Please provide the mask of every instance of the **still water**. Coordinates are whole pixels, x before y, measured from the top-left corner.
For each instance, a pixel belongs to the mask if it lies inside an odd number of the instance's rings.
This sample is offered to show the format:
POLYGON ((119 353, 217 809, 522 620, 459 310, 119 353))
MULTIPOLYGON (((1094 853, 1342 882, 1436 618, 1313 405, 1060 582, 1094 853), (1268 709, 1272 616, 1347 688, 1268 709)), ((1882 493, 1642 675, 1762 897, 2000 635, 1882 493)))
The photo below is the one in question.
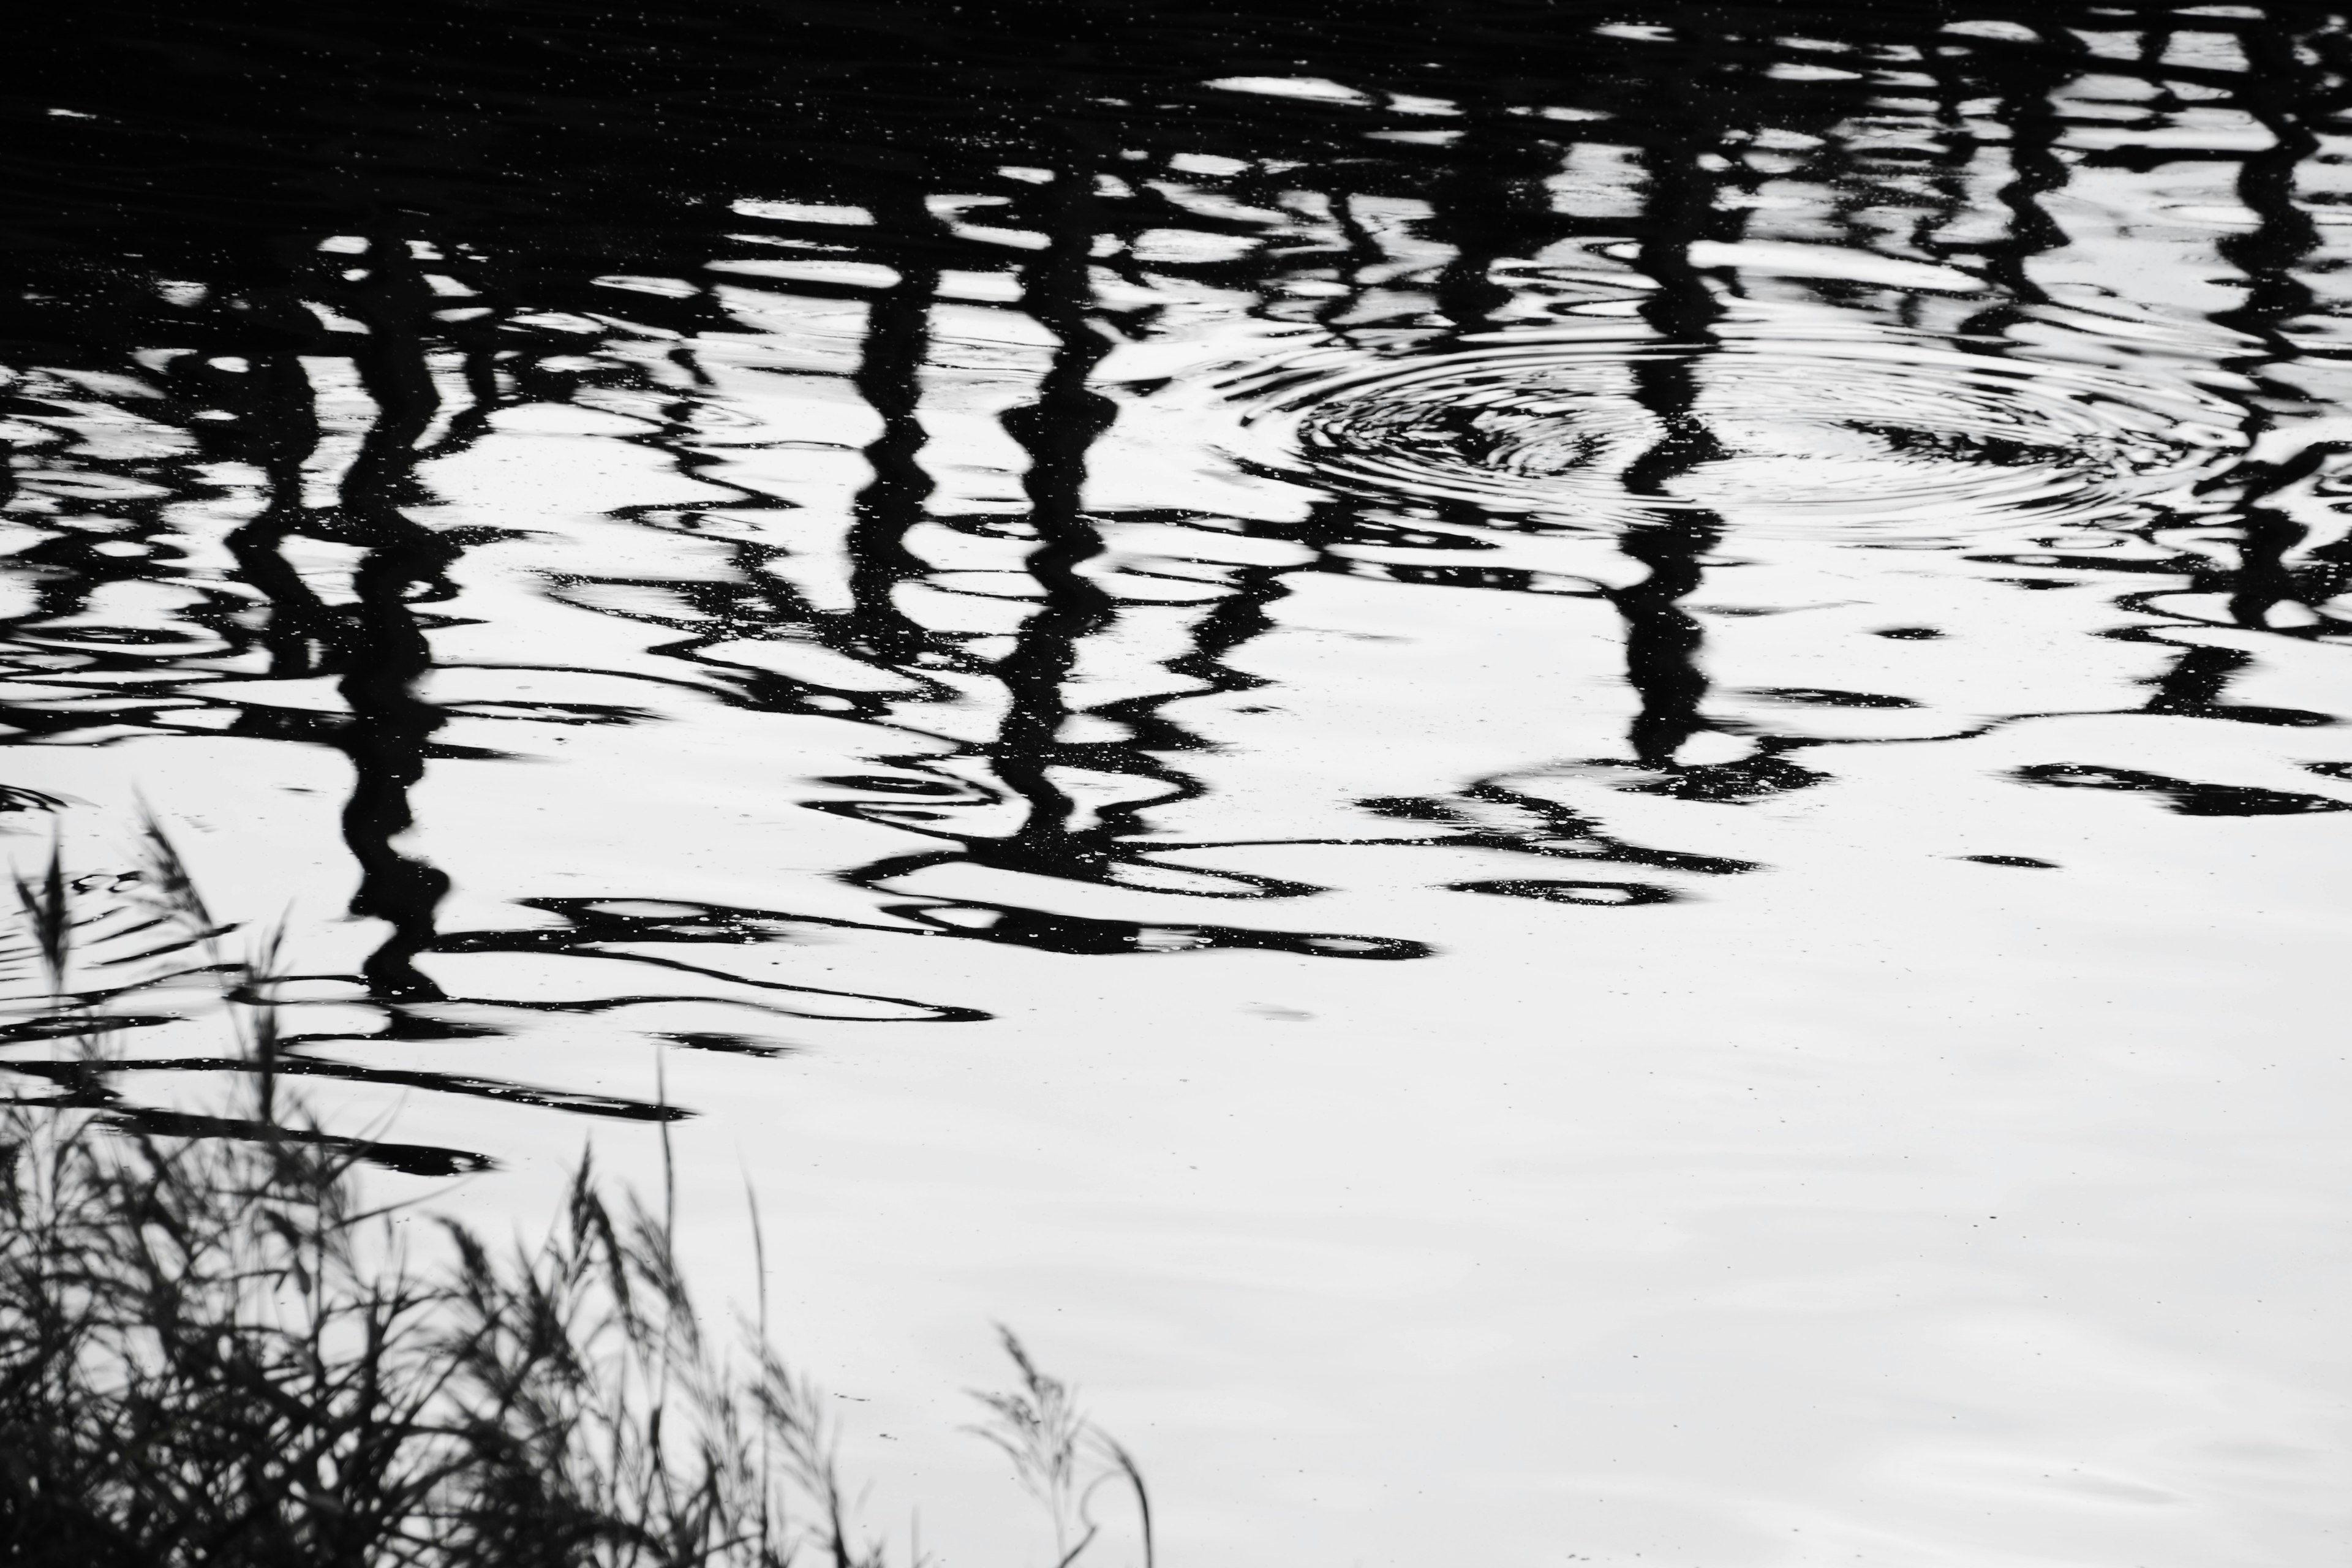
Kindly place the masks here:
POLYGON ((118 1055, 94 1077, 34 1030, 0 1047, 18 1087, 176 1131, 239 1131, 215 997, 104 907, 147 802, 224 921, 278 928, 288 1060, 332 1131, 376 1142, 381 1182, 497 1227, 532 1225, 585 1144, 613 1171, 656 1182, 667 1136, 688 1248, 714 1303, 753 1296, 746 1186, 764 1212, 778 1336, 838 1399, 871 1530, 961 1565, 1037 1560, 1039 1525, 965 1424, 1011 1323, 1144 1465, 1174 1564, 1591 1563, 1690 1568, 2320 1568, 2348 1550, 2344 964, 2352 718, 2352 40, 2326 6, 1309 6, 1185 11, 703 6, 682 17, 435 6, 299 35, 152 12, 100 39, 47 22, 10 113, 0 766, 20 866, 63 835, 118 1055))

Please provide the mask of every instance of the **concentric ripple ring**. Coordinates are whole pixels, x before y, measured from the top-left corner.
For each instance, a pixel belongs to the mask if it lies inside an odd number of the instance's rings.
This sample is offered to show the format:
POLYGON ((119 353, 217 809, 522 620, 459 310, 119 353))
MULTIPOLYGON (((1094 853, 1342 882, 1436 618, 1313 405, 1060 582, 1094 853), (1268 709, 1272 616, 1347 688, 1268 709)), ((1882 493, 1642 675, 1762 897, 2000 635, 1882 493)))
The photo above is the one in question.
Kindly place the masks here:
POLYGON ((1335 489, 1391 500, 1464 503, 1490 516, 1616 531, 1674 510, 1708 510, 1742 532, 1897 542, 1947 538, 2022 523, 2126 522, 2162 507, 2198 511, 2196 482, 2223 469, 2242 446, 2237 407, 2206 389, 2048 357, 2021 358, 2012 344, 1879 331, 1849 338, 1748 336, 1695 347, 1630 336, 1491 334, 1441 349, 1381 359, 1326 351, 1233 378, 1220 391, 1244 408, 1239 458, 1335 489), (1664 480, 1629 488, 1629 472, 1672 438, 1695 456, 1664 466, 1664 480))

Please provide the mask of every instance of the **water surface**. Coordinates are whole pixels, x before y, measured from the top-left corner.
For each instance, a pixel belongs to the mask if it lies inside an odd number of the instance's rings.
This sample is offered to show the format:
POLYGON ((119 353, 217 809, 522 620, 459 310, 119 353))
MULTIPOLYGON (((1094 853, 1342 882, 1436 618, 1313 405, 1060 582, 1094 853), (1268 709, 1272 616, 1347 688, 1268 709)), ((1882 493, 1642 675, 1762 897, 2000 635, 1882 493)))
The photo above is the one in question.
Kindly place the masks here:
POLYGON ((874 1527, 959 1564, 1032 1560, 1038 1531, 961 1424, 1003 1319, 1087 1391, 1157 1483, 1168 1562, 2298 1568, 2339 1561, 2347 1527, 2341 963, 2351 770, 2344 270, 2352 193, 2344 17, 2289 3, 2181 7, 1492 5, 1143 11, 717 6, 629 21, 580 7, 429 7, 300 35, 170 14, 40 24, 10 111, 0 770, 21 864, 64 835, 120 1058, 94 1076, 28 1028, 0 1057, 26 1093, 231 1134, 243 1069, 177 956, 108 912, 143 795, 226 920, 284 928, 289 1068, 399 1183, 520 1224, 582 1149, 650 1178, 667 1131, 689 1240, 714 1295, 751 1296, 744 1184, 761 1195, 782 1335, 842 1400, 874 1527))

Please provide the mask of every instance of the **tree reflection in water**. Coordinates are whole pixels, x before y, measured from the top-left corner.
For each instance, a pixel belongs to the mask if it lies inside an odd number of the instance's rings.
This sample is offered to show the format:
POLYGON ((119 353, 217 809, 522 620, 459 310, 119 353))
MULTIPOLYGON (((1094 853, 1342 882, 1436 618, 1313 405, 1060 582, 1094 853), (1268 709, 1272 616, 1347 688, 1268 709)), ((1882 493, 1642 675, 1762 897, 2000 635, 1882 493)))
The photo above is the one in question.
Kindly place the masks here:
MULTIPOLYGON (((9 606, 5 723, 16 749, 111 748, 83 777, 169 779, 162 741, 324 749, 347 758, 348 910, 376 934, 346 982, 371 1018, 290 1040, 296 1068, 636 1117, 669 1113, 633 1100, 370 1064, 371 1041, 464 1040, 549 1010, 583 1016, 719 995, 749 1018, 958 1022, 986 1016, 956 997, 832 985, 809 970, 711 968, 711 947, 952 939, 1097 956, 1241 947, 1339 959, 1412 959, 1431 947, 1409 931, 1321 930, 1307 880, 1249 868, 1253 846, 1442 847, 1715 877, 1754 866, 1706 849, 1643 845, 1552 773, 1490 776, 1435 796, 1360 778, 1348 798, 1293 805, 1297 831, 1218 833, 1217 716, 1286 695, 1255 664, 1285 606, 1318 575, 1605 605, 1617 614, 1631 703, 1620 754, 1575 764, 1614 790, 1717 805, 1761 800, 1833 777, 1832 748, 1979 733, 2003 716, 1831 739, 1788 717, 1841 701, 1752 691, 1705 660, 1704 596, 1738 530, 1705 494, 1748 438, 1726 396, 1763 321, 1929 335, 2022 374, 2094 306, 2054 268, 2073 242, 2052 209, 2083 173, 2218 163, 2248 216, 2214 245, 2244 285, 2204 326, 2179 394, 2235 410, 2196 491, 2117 503, 2108 549, 1986 556, 2020 591, 2121 580, 2119 637, 2165 650, 2145 713, 2294 727, 2331 717, 2231 696, 2252 652, 2172 635, 2216 620, 2252 635, 2329 638, 2350 557, 2333 518, 2343 444, 2316 427, 2322 150, 2346 99, 2347 41, 2333 12, 2299 5, 2062 15, 2047 6, 1650 6, 1637 26, 1611 7, 1528 4, 1136 14, 1034 4, 988 7, 704 6, 687 16, 451 5, 314 20, 298 32, 171 8, 32 23, 6 194, 9 606), (1220 311, 1274 345, 1407 363, 1565 328, 1622 331, 1631 420, 1614 513, 1544 515, 1478 499, 1482 469, 1516 482, 1520 425, 1469 395, 1381 459, 1449 464, 1472 488, 1387 488, 1293 467, 1276 479, 1318 489, 1291 516, 1092 503, 1107 437, 1189 389, 1109 376, 1122 350, 1171 340, 1220 311), (869 769, 807 777, 777 742, 773 797, 855 828, 821 898, 771 909, 530 891, 511 927, 448 929, 449 866, 415 836, 428 776, 509 755, 487 731, 645 725, 690 701, 862 729, 869 769), (431 468, 478 450, 507 414, 556 408, 594 414, 688 499, 607 511, 641 546, 445 518, 431 468), (435 956, 570 955, 630 967, 635 984, 540 999, 453 990, 435 956), (1794 243, 1975 275, 1958 289, 1891 285, 1868 267, 1775 279, 1765 300, 1742 248, 1794 243), (603 673, 644 700, 436 695, 466 672, 603 673), (783 376, 831 423, 780 436, 740 407, 745 380, 783 376), (1624 567, 1560 572, 1480 557, 1600 531, 1624 567), (860 468, 836 505, 797 476, 860 468), (1143 563, 1118 542, 1145 531, 1185 552, 1143 563), (488 657, 515 595, 542 602, 488 657)), ((2032 468, 2069 450, 1980 430, 1926 435, 1895 422, 1880 431, 1895 457, 2032 468)), ((1444 884, 1505 895, 1602 884, 1505 876, 1444 884)), ((142 1074, 224 1066, 162 1046, 137 1059, 142 1074)), ((2197 783, 2148 774, 2180 803, 2224 800, 2197 783)), ((749 1031, 654 1030, 685 1043, 760 1040, 749 1031)), ((1624 902, 1667 902, 1680 883, 1626 883, 1624 902)), ((1521 715, 1538 752, 1554 713, 1521 715)))

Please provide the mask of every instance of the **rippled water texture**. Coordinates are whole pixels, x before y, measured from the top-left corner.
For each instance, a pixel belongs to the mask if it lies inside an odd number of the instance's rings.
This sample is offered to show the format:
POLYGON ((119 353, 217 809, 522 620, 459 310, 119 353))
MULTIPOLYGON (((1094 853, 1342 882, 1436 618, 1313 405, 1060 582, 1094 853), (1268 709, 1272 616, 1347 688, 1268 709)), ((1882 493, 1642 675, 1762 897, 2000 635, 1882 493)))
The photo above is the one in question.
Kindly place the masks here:
POLYGON ((1244 400, 1256 383, 1272 387, 1249 422, 1274 466, 1292 453, 1306 474, 1368 499, 1406 497, 1466 503, 1490 517, 1618 532, 1656 525, 1662 511, 1736 512, 1743 527, 1854 542, 1947 542, 1969 530, 2013 528, 2021 519, 2109 523, 2197 508, 2198 480, 2221 479, 2244 447, 2226 403, 2187 385, 2142 384, 2062 362, 2004 359, 2000 338, 1856 333, 1815 313, 1756 314, 1753 329, 1704 346, 1588 332, 1483 332, 1436 352, 1378 358, 1305 379, 1292 367, 1256 372, 1234 390, 1244 400), (1642 473, 1677 441, 1706 444, 1662 482, 1642 473), (1688 408, 1662 407, 1654 389, 1667 380, 1689 384, 1688 408))
POLYGON ((1172 8, 466 5, 434 3, 292 32, 166 7, 29 24, 13 90, 0 313, 8 483, 0 517, 0 821, 20 868, 65 846, 86 992, 112 1021, 96 1068, 55 1039, 37 953, 12 938, 0 1054, 18 1090, 171 1131, 251 1131, 205 956, 144 926, 130 870, 143 797, 238 943, 280 923, 285 1069, 386 1186, 532 1226, 586 1140, 608 1168, 656 1181, 667 1134, 691 1259, 710 1300, 754 1297, 746 1184, 767 1216, 770 1311, 795 1362, 836 1392, 873 1530, 961 1564, 1036 1561, 1043 1535, 965 1423, 1003 1320, 1071 1377, 1152 1479, 1167 1563, 1660 1564, 1674 1568, 2320 1568, 2347 1541, 2345 887, 2352 772, 2347 380, 2352 43, 2328 7, 1318 5, 1172 8))

